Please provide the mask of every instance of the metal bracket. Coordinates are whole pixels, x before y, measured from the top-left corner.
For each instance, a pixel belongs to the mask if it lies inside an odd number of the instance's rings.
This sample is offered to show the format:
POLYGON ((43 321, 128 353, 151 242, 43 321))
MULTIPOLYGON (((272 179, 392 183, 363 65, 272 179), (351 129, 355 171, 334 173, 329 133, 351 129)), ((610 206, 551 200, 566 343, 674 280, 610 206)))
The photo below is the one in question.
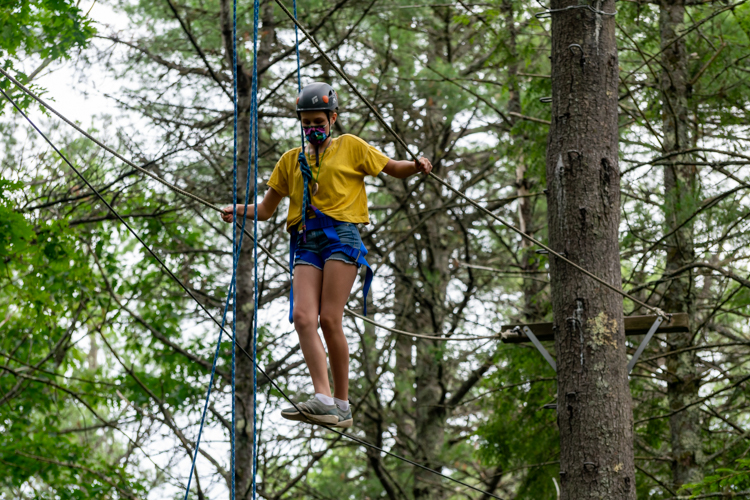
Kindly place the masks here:
POLYGON ((531 341, 537 349, 547 361, 551 366, 555 372, 557 371, 556 362, 549 353, 540 342, 528 326, 524 326, 523 331, 526 335, 531 341))
POLYGON ((657 316, 657 317, 633 356, 627 366, 627 373, 630 374, 642 353, 656 331, 665 319, 661 316, 657 316))

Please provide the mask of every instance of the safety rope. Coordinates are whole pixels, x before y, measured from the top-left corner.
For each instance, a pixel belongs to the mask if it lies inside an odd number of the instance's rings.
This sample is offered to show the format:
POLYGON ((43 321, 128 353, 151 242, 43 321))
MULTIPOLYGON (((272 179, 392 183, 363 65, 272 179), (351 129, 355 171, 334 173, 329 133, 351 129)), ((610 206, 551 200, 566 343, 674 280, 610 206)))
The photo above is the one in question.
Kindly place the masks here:
MULTIPOLYGON (((533 237, 527 234, 494 213, 451 185, 430 171, 429 176, 440 184, 456 194, 477 209, 532 243, 546 250, 551 254, 611 290, 664 318, 667 318, 667 314, 657 307, 649 305, 642 301, 633 297, 621 289, 610 284, 606 281, 568 259, 533 237)), ((411 158, 416 162, 420 159, 412 151, 404 140, 385 120, 370 101, 362 94, 346 74, 298 21, 281 0, 274 0, 277 4, 314 46, 331 67, 345 80, 352 90, 369 109, 384 129, 401 145, 411 158)))
MULTIPOLYGON (((250 166, 248 157, 243 217, 238 241, 236 226, 232 232, 233 260, 232 278, 223 314, 221 328, 223 332, 230 299, 232 303, 232 332, 231 339, 232 343, 231 362, 231 418, 230 441, 230 462, 231 476, 230 487, 231 499, 234 500, 236 491, 235 482, 236 470, 236 335, 237 313, 236 309, 237 297, 236 276, 245 230, 247 206, 249 202, 250 166)), ((233 207, 233 220, 237 221, 237 146, 238 142, 237 121, 238 117, 237 84, 236 15, 236 0, 233 1, 233 105, 234 109, 233 124, 233 189, 232 193, 233 207)), ((192 464, 184 499, 188 497, 192 477, 198 452, 207 409, 210 398, 216 364, 221 344, 221 331, 220 333, 214 357, 211 377, 207 392, 192 464)), ((253 468, 253 483, 254 485, 255 473, 253 468)))
MULTIPOLYGON (((211 320, 220 327, 221 333, 226 334, 234 343, 234 336, 224 328, 224 324, 211 314, 205 306, 181 280, 169 269, 163 261, 145 242, 137 233, 111 205, 103 196, 51 141, 1 87, 0 92, 43 138, 86 185, 102 202, 108 209, 126 228, 141 245, 157 262, 171 279, 175 281, 207 316, 211 320)), ((379 447, 361 439, 331 427, 324 426, 330 431, 347 438, 362 445, 434 474, 495 499, 502 500, 502 498, 490 492, 482 490, 474 486, 379 447)), ((241 344, 236 344, 245 357, 251 361, 255 367, 269 382, 297 411, 301 413, 299 408, 286 393, 267 373, 264 369, 257 365, 257 360, 248 353, 241 344)), ((216 354, 215 354, 212 376, 215 371, 216 354)), ((234 275, 230 286, 235 285, 234 275)), ((309 420, 308 423, 315 424, 309 420)))
MULTIPOLYGON (((11 81, 16 86, 46 109, 54 114, 85 137, 129 166, 145 174, 176 193, 187 197, 210 209, 223 214, 222 209, 190 192, 184 190, 129 160, 113 149, 101 142, 62 114, 44 100, 7 73, 0 66, 0 73, 11 81)), ((372 319, 361 315, 345 307, 345 313, 351 316, 362 320, 374 326, 398 335, 437 341, 468 341, 488 339, 501 339, 502 335, 496 335, 461 337, 446 337, 438 335, 431 335, 405 331, 387 326, 372 319)), ((259 241, 257 246, 276 264, 288 273, 290 268, 259 241)), ((249 231, 243 230, 246 236, 253 238, 249 231)))
MULTIPOLYGON (((300 120, 301 144, 301 149, 298 158, 298 162, 303 181, 303 200, 302 200, 300 229, 304 241, 306 241, 306 233, 307 229, 306 225, 307 213, 309 207, 311 203, 309 191, 309 186, 312 179, 312 171, 305 155, 305 139, 304 130, 300 120)), ((301 92, 301 71, 298 30, 295 23, 295 43, 297 67, 297 78, 298 96, 301 92)), ((294 18, 297 19, 297 5, 296 0, 293 0, 293 10, 294 18)))
MULTIPOLYGON (((231 477, 230 486, 230 500, 235 500, 236 454, 236 338, 236 305, 237 299, 236 286, 233 286, 232 295, 232 305, 233 311, 232 322, 231 371, 231 401, 230 458, 230 473, 231 477)), ((233 221, 237 221, 237 168, 238 136, 237 124, 238 120, 237 80, 237 45, 236 41, 237 9, 237 0, 233 0, 232 42, 233 110, 233 190, 232 201, 233 221)), ((235 277, 239 259, 239 253, 236 242, 237 236, 237 230, 234 224, 232 230, 233 254, 233 277, 235 277)), ((243 225, 247 216, 243 215, 243 225)))

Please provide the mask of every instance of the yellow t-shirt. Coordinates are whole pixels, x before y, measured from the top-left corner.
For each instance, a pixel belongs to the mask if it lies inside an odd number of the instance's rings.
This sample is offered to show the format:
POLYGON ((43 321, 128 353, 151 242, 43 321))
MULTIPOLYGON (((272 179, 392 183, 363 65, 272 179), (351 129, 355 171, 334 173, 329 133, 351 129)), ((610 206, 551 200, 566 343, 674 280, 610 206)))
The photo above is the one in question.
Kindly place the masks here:
MULTIPOLYGON (((363 140, 353 135, 346 134, 333 139, 325 152, 320 159, 320 169, 315 166, 315 156, 307 154, 307 159, 312 171, 311 191, 316 179, 319 186, 317 194, 311 198, 312 204, 326 215, 343 222, 362 223, 369 223, 369 215, 364 180, 366 175, 377 176, 388 162, 389 158, 363 140)), ((267 184, 279 194, 291 198, 287 220, 287 229, 301 221, 301 212, 303 188, 303 178, 299 168, 298 159, 301 147, 285 152, 277 163, 267 184)))

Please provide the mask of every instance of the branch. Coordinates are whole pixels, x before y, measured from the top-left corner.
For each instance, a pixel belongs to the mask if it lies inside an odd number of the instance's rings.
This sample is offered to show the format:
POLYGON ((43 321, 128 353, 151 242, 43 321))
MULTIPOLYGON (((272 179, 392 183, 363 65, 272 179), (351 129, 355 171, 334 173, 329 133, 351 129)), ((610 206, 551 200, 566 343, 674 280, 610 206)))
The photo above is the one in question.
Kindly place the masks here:
POLYGON ((102 473, 81 465, 69 462, 63 462, 56 460, 26 453, 20 450, 16 450, 15 453, 22 456, 43 462, 65 467, 81 470, 94 475, 98 477, 118 491, 127 498, 133 500, 140 500, 140 498, 129 491, 124 489, 119 486, 107 476, 102 473))
POLYGON ((178 72, 182 75, 191 75, 210 76, 209 70, 204 69, 184 66, 167 60, 132 42, 128 42, 120 39, 117 35, 111 35, 109 36, 97 36, 97 38, 107 39, 113 42, 123 44, 142 53, 154 62, 167 68, 178 72))
POLYGON ((677 409, 665 414, 649 417, 637 421, 633 424, 636 425, 654 420, 670 417, 691 407, 702 403, 728 390, 739 386, 750 379, 750 374, 741 378, 736 382, 720 389, 702 398, 700 398, 677 409))
POLYGON ((192 34, 179 15, 174 5, 171 0, 166 0, 175 17, 178 21, 193 46, 196 50, 206 66, 207 69, 211 76, 221 88, 224 93, 233 101, 234 99, 232 94, 226 89, 216 73, 213 70, 204 53, 197 43, 192 34))

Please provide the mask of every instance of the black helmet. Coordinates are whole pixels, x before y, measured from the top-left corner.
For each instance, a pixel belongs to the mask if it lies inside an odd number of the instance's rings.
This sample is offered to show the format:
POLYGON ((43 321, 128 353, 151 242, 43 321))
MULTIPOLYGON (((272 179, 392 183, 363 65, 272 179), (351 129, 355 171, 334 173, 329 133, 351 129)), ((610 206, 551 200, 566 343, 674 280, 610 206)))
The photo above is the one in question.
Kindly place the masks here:
POLYGON ((297 99, 296 106, 296 110, 299 118, 301 111, 325 111, 330 114, 330 111, 338 111, 338 97, 333 87, 325 83, 317 82, 308 85, 302 89, 297 99))

